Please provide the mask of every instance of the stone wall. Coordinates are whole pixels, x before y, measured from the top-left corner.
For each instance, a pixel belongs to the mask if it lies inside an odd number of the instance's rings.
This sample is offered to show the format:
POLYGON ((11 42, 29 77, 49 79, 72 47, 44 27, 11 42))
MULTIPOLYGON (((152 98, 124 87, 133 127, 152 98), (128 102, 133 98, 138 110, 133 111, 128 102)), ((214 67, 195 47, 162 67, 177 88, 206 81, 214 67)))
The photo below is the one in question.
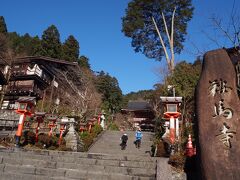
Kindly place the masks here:
POLYGON ((5 129, 15 129, 17 128, 20 115, 15 112, 16 111, 10 110, 0 110, 0 130, 5 129))

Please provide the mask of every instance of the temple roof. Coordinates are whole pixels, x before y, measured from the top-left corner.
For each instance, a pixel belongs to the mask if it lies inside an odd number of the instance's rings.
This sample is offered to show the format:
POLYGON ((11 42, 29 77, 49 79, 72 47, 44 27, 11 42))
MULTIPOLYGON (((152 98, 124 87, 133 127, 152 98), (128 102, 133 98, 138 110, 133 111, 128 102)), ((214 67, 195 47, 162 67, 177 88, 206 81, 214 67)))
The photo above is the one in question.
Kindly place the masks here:
POLYGON ((150 104, 148 103, 150 102, 144 101, 130 101, 127 106, 127 109, 130 110, 151 110, 152 108, 150 104))
MULTIPOLYGON (((15 59, 14 60, 14 64, 24 63, 28 63, 32 62, 37 63, 52 63, 66 65, 70 65, 74 66, 77 65, 77 62, 71 62, 59 59, 52 58, 48 57, 40 56, 27 56, 23 57, 18 57, 15 59)), ((0 62, 1 65, 4 62, 0 62)))
POLYGON ((182 97, 173 97, 161 96, 160 99, 162 102, 174 103, 181 102, 182 102, 182 97))

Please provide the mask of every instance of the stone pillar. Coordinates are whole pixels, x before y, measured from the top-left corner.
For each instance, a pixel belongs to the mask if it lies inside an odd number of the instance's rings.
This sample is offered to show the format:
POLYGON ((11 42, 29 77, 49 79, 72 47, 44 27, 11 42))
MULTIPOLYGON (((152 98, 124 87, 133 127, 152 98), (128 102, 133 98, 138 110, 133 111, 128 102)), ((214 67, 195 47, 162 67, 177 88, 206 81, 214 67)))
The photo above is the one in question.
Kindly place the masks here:
POLYGON ((196 90, 196 100, 197 130, 198 134, 197 139, 197 154, 199 161, 201 172, 201 179, 208 180, 216 180, 220 179, 233 180, 240 179, 240 104, 236 84, 236 74, 234 66, 227 53, 224 49, 220 49, 208 52, 204 56, 202 71, 196 90))

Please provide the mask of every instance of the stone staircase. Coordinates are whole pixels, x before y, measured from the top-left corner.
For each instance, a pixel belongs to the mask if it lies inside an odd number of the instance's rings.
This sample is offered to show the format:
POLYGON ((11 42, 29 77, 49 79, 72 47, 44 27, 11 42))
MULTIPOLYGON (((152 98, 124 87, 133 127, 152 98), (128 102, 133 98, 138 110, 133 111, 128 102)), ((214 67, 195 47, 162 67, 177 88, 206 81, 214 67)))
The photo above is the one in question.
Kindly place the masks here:
POLYGON ((98 153, 111 154, 115 155, 116 154, 127 155, 131 155, 138 156, 141 158, 142 156, 149 157, 151 160, 150 155, 151 145, 153 144, 152 140, 153 136, 153 133, 149 132, 142 132, 143 134, 141 148, 139 149, 136 148, 133 142, 135 141, 135 132, 133 131, 126 131, 122 132, 118 131, 106 131, 102 137, 90 148, 89 152, 94 153, 98 153), (123 134, 124 133, 128 134, 128 139, 127 146, 125 150, 121 150, 121 149, 119 145, 121 143, 120 139, 123 134))
POLYGON ((149 153, 145 153, 145 151, 149 150, 150 138, 151 134, 144 134, 143 144, 141 148, 137 149, 134 147, 132 135, 134 135, 134 132, 129 132, 129 138, 130 140, 126 150, 120 150, 120 146, 119 146, 121 134, 120 132, 114 132, 106 131, 102 136, 92 147, 88 153, 55 151, 42 151, 38 150, 32 151, 28 151, 16 149, 0 149, 0 179, 5 180, 40 180, 53 179, 60 180, 64 179, 69 180, 73 179, 106 180, 152 180, 156 179, 156 159, 149 156, 149 153))

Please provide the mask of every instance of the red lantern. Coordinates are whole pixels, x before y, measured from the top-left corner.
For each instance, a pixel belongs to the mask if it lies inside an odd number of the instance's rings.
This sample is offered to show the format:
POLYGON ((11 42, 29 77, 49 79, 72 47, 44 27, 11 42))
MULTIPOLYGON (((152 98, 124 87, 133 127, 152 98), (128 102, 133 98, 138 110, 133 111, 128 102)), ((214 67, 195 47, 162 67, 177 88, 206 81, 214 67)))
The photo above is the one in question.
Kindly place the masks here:
POLYGON ((94 119, 89 119, 88 122, 88 131, 91 132, 91 129, 94 124, 95 120, 96 121, 95 117, 94 119))
POLYGON ((36 130, 36 134, 35 141, 38 142, 38 132, 40 128, 40 123, 42 123, 44 119, 46 113, 44 112, 36 112, 34 116, 36 117, 37 125, 36 130))
POLYGON ((17 108, 16 113, 20 114, 20 120, 19 118, 18 128, 16 134, 16 144, 18 147, 22 133, 23 128, 24 126, 24 122, 26 118, 26 116, 31 116, 34 112, 34 108, 36 103, 35 98, 36 97, 20 97, 17 102, 18 102, 18 110, 17 108))
POLYGON ((50 129, 48 135, 51 136, 52 136, 53 130, 54 126, 55 128, 57 117, 53 116, 49 117, 48 116, 49 124, 48 125, 50 129))
POLYGON ((86 123, 80 123, 79 131, 82 133, 84 133, 82 132, 86 130, 86 123))
POLYGON ((60 133, 59 140, 58 144, 60 145, 62 140, 62 136, 65 129, 65 125, 67 125, 63 122, 61 123, 60 124, 60 133))

